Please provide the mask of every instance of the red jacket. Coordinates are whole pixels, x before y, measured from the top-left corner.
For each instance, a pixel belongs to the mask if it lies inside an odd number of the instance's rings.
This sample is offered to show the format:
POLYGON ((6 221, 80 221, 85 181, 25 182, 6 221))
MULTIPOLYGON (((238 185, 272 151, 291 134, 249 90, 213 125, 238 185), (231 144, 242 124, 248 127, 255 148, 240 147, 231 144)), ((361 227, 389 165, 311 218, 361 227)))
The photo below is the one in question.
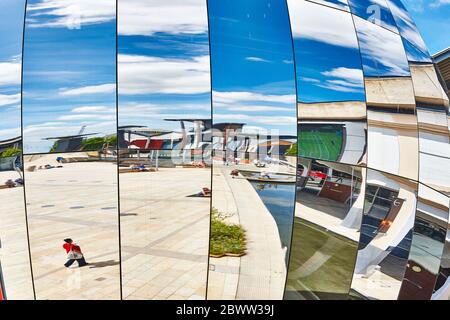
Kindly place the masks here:
POLYGON ((79 253, 83 253, 81 251, 81 249, 78 245, 71 243, 73 244, 65 243, 63 246, 63 247, 66 251, 68 253, 72 250, 79 253))

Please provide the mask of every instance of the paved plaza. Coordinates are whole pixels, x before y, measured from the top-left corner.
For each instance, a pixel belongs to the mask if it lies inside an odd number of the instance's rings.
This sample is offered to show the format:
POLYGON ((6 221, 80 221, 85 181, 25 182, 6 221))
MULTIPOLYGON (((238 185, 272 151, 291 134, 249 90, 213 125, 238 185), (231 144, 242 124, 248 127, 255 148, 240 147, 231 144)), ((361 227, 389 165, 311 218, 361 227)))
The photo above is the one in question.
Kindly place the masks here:
MULTIPOLYGON (((120 173, 120 198, 118 198, 117 165, 112 161, 99 161, 82 154, 73 155, 81 161, 58 164, 55 155, 38 155, 25 157, 26 201, 34 284, 37 299, 120 299, 120 284, 124 299, 205 299, 207 289, 210 212, 210 198, 196 196, 203 187, 210 187, 211 170, 198 168, 161 168, 155 172, 136 172, 120 173), (89 265, 78 269, 76 262, 71 268, 65 268, 66 254, 62 247, 63 239, 69 237, 80 245, 89 265), (44 165, 51 165, 51 169, 44 169, 44 165), (122 249, 119 253, 119 239, 122 249)), ((230 168, 216 168, 214 174, 215 192, 212 205, 222 212, 228 214, 227 223, 241 224, 246 231, 247 253, 242 257, 210 258, 208 299, 282 299, 286 273, 285 252, 282 248, 276 222, 250 183, 242 177, 231 179, 230 168)), ((7 199, 2 214, 2 241, 1 258, 7 291, 10 298, 33 299, 23 201, 24 188, 1 189, 2 199, 7 199)))

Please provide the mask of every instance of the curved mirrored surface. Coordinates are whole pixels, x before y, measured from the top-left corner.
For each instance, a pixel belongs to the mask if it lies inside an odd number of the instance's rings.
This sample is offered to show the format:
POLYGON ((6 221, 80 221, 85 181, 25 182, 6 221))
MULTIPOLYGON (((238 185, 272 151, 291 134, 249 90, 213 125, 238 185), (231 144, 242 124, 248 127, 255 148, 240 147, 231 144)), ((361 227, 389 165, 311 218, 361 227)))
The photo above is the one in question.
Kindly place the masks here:
POLYGON ((395 22, 394 18, 385 0, 349 0, 349 4, 351 9, 351 12, 366 20, 389 30, 393 32, 398 33, 397 26, 395 22))
POLYGON ((208 295, 208 299, 282 299, 286 276, 286 267, 290 242, 295 193, 296 143, 296 95, 294 61, 288 10, 284 1, 231 0, 221 1, 208 1, 212 68, 213 108, 213 182, 208 295))
POLYGON ((116 0, 101 0, 93 7, 89 1, 70 2, 61 0, 54 1, 30 0, 27 3, 27 12, 24 42, 23 77, 23 117, 24 153, 88 151, 109 150, 115 146, 116 118, 116 0))
POLYGON ((411 180, 368 169, 364 205, 364 212, 362 220, 357 258, 351 287, 353 295, 363 299, 396 300, 398 296, 406 268, 411 245, 411 241, 417 200, 417 183, 411 180))
POLYGON ((298 158, 297 192, 292 245, 285 299, 316 299, 331 300, 346 299, 349 292, 358 248, 359 234, 363 213, 366 169, 337 163, 303 158, 298 158))
POLYGON ((321 4, 332 7, 333 8, 349 11, 348 0, 311 0, 309 1, 314 2, 320 4, 321 4))
POLYGON ((98 152, 24 155, 25 181, 31 255, 36 295, 37 299, 73 300, 86 299, 120 299, 120 287, 117 176, 117 160, 113 157, 105 156, 98 152), (72 251, 80 253, 74 257, 72 251))
POLYGON ((433 300, 450 300, 450 228, 447 228, 446 241, 444 247, 438 276, 432 297, 433 300))
POLYGON ((0 3, 0 116, 1 120, 0 125, 0 300, 22 300, 33 299, 34 295, 28 246, 27 229, 24 199, 22 165, 21 112, 21 73, 22 35, 24 19, 25 1, 5 0, 0 3))
POLYGON ((401 0, 386 0, 394 18, 403 41, 408 56, 408 60, 415 61, 430 62, 431 60, 427 49, 425 43, 420 35, 418 30, 415 24, 407 10, 403 4, 401 0))
POLYGON ((288 1, 294 44, 296 64, 298 108, 298 155, 300 156, 352 164, 359 164, 365 162, 364 156, 366 148, 366 112, 364 84, 360 52, 351 14, 343 11, 302 0, 303 1, 288 1))
POLYGON ((0 285, 3 296, 1 300, 25 300, 34 299, 33 284, 28 246, 27 227, 25 208, 21 154, 8 157, 0 157, 0 202, 1 206, 0 215, 0 285))
POLYGON ((429 300, 432 296, 439 273, 446 237, 449 218, 449 198, 421 184, 419 184, 418 200, 415 221, 412 238, 411 248, 406 269, 398 299, 403 300, 429 300))
POLYGON ((447 195, 450 195, 450 173, 448 169, 450 162, 450 148, 448 134, 447 110, 449 105, 449 101, 447 96, 438 79, 434 66, 430 64, 417 64, 415 63, 411 65, 411 72, 415 95, 417 103, 417 113, 419 129, 419 145, 420 157, 419 180, 428 186, 447 195))
POLYGON ((449 101, 447 89, 412 18, 400 0, 172 0, 97 0, 3 0, 0 4, 0 268, 0 300, 33 299, 228 300, 293 299, 450 300, 449 267, 449 206, 450 186, 449 101))
POLYGON ((354 16, 354 19, 360 46, 363 64, 367 104, 368 130, 368 167, 411 179, 418 180, 418 134, 416 110, 413 85, 410 76, 409 66, 400 36, 379 26, 354 16), (390 152, 382 152, 387 148, 390 152))
POLYGON ((122 272, 124 299, 167 299, 172 300, 205 299, 208 265, 211 189, 211 92, 207 5, 205 0, 169 1, 154 0, 145 2, 121 0, 119 4, 118 72, 119 105, 118 114, 119 118, 120 178, 122 272))

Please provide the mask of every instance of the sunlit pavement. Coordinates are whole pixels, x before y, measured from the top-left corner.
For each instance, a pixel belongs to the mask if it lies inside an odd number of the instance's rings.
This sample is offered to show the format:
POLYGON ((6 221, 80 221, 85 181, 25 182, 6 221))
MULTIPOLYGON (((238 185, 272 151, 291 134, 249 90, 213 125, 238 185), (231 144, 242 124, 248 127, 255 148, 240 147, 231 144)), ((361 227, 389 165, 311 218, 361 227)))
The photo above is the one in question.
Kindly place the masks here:
MULTIPOLYGON (((239 222, 246 231, 247 245, 247 254, 240 258, 230 257, 211 260, 208 293, 208 299, 236 299, 240 300, 255 299, 282 299, 286 272, 285 259, 285 252, 282 247, 276 222, 260 198, 256 191, 246 179, 236 178, 231 178, 230 173, 233 167, 215 166, 213 178, 214 191, 213 198, 213 207, 226 214, 234 214, 229 220, 230 224, 239 222)), ((248 166, 250 170, 255 166, 248 166)), ((239 169, 245 168, 240 165, 239 169)))
POLYGON ((124 173, 120 174, 121 196, 121 222, 123 295, 124 299, 205 299, 208 257, 210 213, 210 198, 194 197, 188 197, 200 192, 202 187, 210 187, 210 169, 188 168, 160 168, 158 172, 124 173))

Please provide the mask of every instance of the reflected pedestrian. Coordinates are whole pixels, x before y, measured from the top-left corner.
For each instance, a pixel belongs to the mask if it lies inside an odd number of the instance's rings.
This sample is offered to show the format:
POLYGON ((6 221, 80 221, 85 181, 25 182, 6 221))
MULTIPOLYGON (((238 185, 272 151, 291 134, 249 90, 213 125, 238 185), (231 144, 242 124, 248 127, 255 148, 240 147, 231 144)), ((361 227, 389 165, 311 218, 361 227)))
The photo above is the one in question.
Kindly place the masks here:
POLYGON ((66 250, 67 256, 68 261, 63 265, 68 268, 69 267, 76 261, 77 261, 79 267, 83 267, 89 264, 86 262, 83 254, 80 247, 74 243, 72 239, 68 238, 64 240, 63 248, 66 250))

